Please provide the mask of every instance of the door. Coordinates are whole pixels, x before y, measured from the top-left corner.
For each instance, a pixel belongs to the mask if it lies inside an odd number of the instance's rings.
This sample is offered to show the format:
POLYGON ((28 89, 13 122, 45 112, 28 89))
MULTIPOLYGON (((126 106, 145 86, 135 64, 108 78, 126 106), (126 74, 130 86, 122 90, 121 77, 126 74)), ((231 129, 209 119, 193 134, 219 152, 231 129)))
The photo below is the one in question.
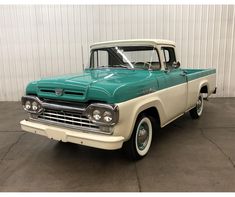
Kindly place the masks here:
POLYGON ((158 80, 158 81, 160 88, 162 87, 161 95, 161 99, 164 106, 165 111, 167 118, 166 123, 170 121, 185 112, 187 105, 187 79, 180 68, 172 68, 173 62, 176 62, 175 52, 173 47, 166 46, 168 47, 163 47, 161 48, 164 56, 163 65, 165 66, 165 70, 163 70, 162 80, 158 80))

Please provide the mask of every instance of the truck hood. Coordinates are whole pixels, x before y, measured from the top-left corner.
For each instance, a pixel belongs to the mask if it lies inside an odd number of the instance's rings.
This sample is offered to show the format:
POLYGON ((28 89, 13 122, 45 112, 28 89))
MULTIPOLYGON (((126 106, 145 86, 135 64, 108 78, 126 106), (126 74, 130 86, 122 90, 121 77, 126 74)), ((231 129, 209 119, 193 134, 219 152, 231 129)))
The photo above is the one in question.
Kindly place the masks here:
POLYGON ((117 69, 101 69, 85 70, 83 74, 69 75, 59 76, 51 78, 45 78, 38 81, 33 82, 28 85, 26 89, 26 94, 34 94, 41 98, 55 99, 62 100, 82 102, 96 101, 110 103, 117 103, 125 101, 145 94, 151 92, 156 91, 157 87, 156 88, 157 83, 153 83, 153 80, 157 80, 156 79, 151 71, 143 70, 117 69))

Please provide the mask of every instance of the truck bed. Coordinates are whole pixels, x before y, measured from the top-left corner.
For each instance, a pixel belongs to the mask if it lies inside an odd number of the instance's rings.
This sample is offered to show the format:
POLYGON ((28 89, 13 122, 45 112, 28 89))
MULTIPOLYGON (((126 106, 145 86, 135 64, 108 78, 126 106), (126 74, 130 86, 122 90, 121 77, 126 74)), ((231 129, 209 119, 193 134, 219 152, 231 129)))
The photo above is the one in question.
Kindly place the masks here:
POLYGON ((187 77, 189 81, 192 80, 202 77, 216 73, 216 69, 182 69, 186 74, 187 77))

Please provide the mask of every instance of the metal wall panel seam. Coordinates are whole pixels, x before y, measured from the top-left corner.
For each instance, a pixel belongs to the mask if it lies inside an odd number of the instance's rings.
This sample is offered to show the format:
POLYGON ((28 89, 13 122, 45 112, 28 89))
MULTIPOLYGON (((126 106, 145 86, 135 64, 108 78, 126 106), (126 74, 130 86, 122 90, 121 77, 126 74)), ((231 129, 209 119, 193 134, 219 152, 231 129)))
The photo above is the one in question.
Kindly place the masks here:
MULTIPOLYGON (((8 100, 13 99, 14 99, 13 92, 13 83, 11 74, 12 75, 10 68, 10 64, 9 59, 10 59, 9 54, 10 52, 9 51, 8 40, 6 36, 6 38, 5 43, 7 55, 5 56, 8 57, 3 59, 6 59, 7 65, 7 69, 5 70, 5 74, 8 74, 5 77, 6 81, 7 81, 8 78, 9 82, 9 83, 6 82, 7 86, 8 90, 8 92, 6 92, 6 97, 8 100), (10 77, 10 81, 9 79, 10 77)), ((1 28, 5 34, 5 35, 9 36, 7 32, 6 34, 6 16, 5 14, 6 10, 3 10, 2 15, 3 13, 3 18, 2 16, 3 22, 5 29, 3 28, 1 28)))
MULTIPOLYGON (((222 58, 220 59, 224 60, 222 62, 224 63, 222 64, 223 66, 221 70, 223 71, 221 74, 221 82, 223 89, 222 95, 226 94, 225 93, 224 81, 225 73, 225 69, 226 61, 227 55, 226 57, 227 46, 226 41, 222 44, 224 44, 224 50, 223 48, 222 58)), ((228 4, 226 7, 226 14, 225 12, 226 16, 225 15, 226 20, 222 22, 226 23, 225 24, 224 33, 226 39, 227 33, 228 23, 227 18, 228 20, 228 4)), ((222 21, 222 18, 221 19, 222 21)))
POLYGON ((208 53, 207 49, 208 39, 207 41, 208 29, 208 21, 209 15, 208 17, 209 10, 209 6, 206 6, 206 21, 205 36, 205 43, 204 58, 204 65, 207 66, 206 64, 207 60, 206 62, 207 57, 207 53, 208 53))
MULTIPOLYGON (((219 6, 220 10, 219 8, 220 13, 219 11, 220 14, 219 17, 220 15, 219 19, 220 17, 218 32, 219 30, 219 35, 218 40, 219 38, 218 43, 218 50, 217 65, 216 69, 217 73, 216 73, 217 75, 217 79, 218 87, 221 88, 219 79, 219 71, 220 73, 219 64, 220 57, 219 59, 220 50, 220 46, 221 34, 221 30, 222 16, 222 6, 219 6)), ((221 96, 221 92, 223 92, 222 89, 220 93, 219 91, 219 96, 221 96)))
MULTIPOLYGON (((233 12, 232 27, 232 34, 231 39, 232 37, 231 44, 231 55, 234 54, 235 53, 235 50, 234 53, 233 52, 234 47, 235 49, 234 45, 235 45, 234 31, 235 25, 234 26, 235 20, 235 6, 233 6, 233 12)), ((229 72, 228 83, 228 96, 230 92, 229 89, 230 91, 231 80, 232 64, 233 63, 234 63, 232 60, 232 55, 230 58, 229 69, 229 70, 228 74, 229 72)), ((234 91, 234 95, 235 97, 235 93, 234 91)))

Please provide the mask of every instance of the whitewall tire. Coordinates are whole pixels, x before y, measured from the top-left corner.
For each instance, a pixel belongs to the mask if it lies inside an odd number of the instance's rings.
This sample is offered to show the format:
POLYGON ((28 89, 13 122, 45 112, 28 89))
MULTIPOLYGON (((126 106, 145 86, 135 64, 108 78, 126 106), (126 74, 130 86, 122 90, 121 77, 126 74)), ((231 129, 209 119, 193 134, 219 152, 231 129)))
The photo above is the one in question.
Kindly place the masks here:
POLYGON ((126 151, 128 154, 128 156, 134 160, 136 160, 140 159, 144 157, 148 154, 151 145, 153 134, 154 126, 154 119, 151 117, 147 115, 143 114, 141 114, 137 119, 131 138, 126 142, 124 146, 126 151))

